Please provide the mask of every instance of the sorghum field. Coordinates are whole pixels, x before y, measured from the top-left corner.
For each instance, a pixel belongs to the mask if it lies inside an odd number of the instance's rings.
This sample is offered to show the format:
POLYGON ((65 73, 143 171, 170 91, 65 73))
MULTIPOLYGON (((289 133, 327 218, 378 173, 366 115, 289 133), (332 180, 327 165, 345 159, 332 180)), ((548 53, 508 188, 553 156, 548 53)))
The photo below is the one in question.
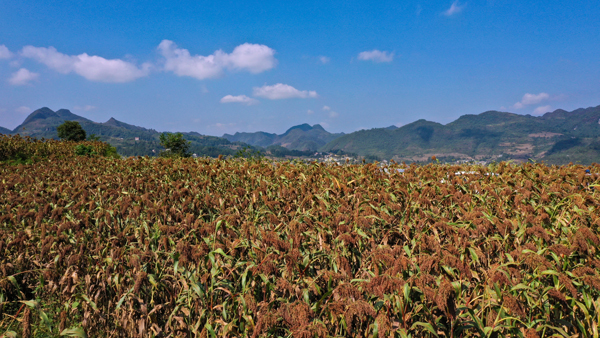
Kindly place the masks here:
POLYGON ((62 156, 20 165, 0 163, 0 335, 31 337, 83 336, 94 337, 339 337, 550 337, 597 337, 600 318, 600 217, 599 166, 550 167, 545 165, 501 163, 484 167, 442 165, 410 166, 390 165, 387 173, 374 164, 335 166, 254 159, 113 159, 95 156, 62 156))

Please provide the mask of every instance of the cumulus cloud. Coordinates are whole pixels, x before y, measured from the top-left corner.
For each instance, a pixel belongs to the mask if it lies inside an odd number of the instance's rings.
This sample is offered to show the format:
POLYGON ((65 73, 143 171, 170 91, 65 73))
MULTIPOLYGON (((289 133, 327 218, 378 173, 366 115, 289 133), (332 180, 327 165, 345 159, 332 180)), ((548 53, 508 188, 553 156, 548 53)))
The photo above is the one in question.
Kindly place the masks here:
POLYGON ((271 86, 265 85, 261 87, 254 87, 253 91, 253 95, 257 97, 261 97, 266 98, 272 100, 294 98, 315 98, 319 96, 315 91, 299 90, 291 86, 286 84, 279 83, 271 86))
POLYGON ((325 56, 321 56, 320 55, 319 60, 322 64, 326 64, 330 62, 330 58, 325 56))
POLYGON ((549 105, 545 105, 547 106, 542 106, 538 107, 533 111, 533 115, 542 115, 550 111, 551 110, 551 106, 549 105))
POLYGON ((526 93, 523 97, 521 101, 514 104, 512 108, 519 109, 520 109, 528 105, 530 105, 537 104, 550 98, 549 94, 543 92, 538 94, 534 94, 526 93))
POLYGON ((221 99, 220 102, 223 103, 241 103, 250 106, 250 105, 254 105, 259 103, 259 101, 253 98, 251 98, 245 95, 234 96, 230 95, 227 95, 221 99))
POLYGON ((454 1, 450 7, 450 8, 443 12, 444 15, 447 16, 452 16, 459 13, 464 9, 465 5, 460 5, 459 1, 457 0, 458 1, 454 1))
POLYGON ((277 65, 277 61, 274 57, 275 52, 276 51, 264 45, 245 43, 236 47, 231 54, 222 53, 223 64, 229 68, 241 70, 246 70, 254 74, 260 73, 273 68, 277 65))
POLYGON ((8 80, 10 84, 15 85, 24 85, 28 84, 32 81, 36 80, 39 78, 39 74, 37 73, 32 72, 24 68, 20 68, 17 72, 13 73, 9 80, 8 80))
POLYGON ((0 59, 8 59, 12 57, 13 55, 13 53, 4 45, 0 45, 0 59))
POLYGON ((31 112, 32 112, 31 108, 30 108, 26 106, 20 106, 22 107, 18 107, 15 111, 18 113, 23 114, 27 114, 31 112))
POLYGON ((332 118, 338 117, 339 115, 338 113, 334 111, 330 111, 329 113, 329 117, 332 118))
POLYGON ((325 105, 325 107, 324 105, 322 109, 326 111, 328 111, 332 109, 330 107, 325 105))
POLYGON ((196 55, 191 55, 189 51, 185 49, 178 48, 174 42, 169 40, 163 40, 158 47, 159 51, 165 59, 164 70, 173 72, 179 76, 187 76, 199 79, 215 78, 221 76, 225 69, 232 70, 244 70, 256 74, 274 68, 278 61, 274 58, 275 50, 264 45, 245 43, 234 48, 233 52, 229 54, 219 50, 208 56, 196 55))
POLYGON ((60 53, 53 47, 46 48, 42 47, 26 46, 21 50, 21 55, 39 62, 60 73, 67 74, 73 72, 91 81, 120 83, 129 82, 141 77, 148 76, 151 65, 146 63, 139 67, 130 62, 119 59, 106 59, 102 57, 85 53, 77 55, 68 55, 60 53))
POLYGON ((307 114, 310 115, 314 114, 314 111, 309 109, 308 111, 307 109, 307 114))
POLYGON ((369 61, 371 61, 379 63, 385 62, 389 62, 393 61, 394 56, 394 52, 380 51, 376 49, 375 50, 369 51, 364 51, 358 54, 358 60, 369 61))

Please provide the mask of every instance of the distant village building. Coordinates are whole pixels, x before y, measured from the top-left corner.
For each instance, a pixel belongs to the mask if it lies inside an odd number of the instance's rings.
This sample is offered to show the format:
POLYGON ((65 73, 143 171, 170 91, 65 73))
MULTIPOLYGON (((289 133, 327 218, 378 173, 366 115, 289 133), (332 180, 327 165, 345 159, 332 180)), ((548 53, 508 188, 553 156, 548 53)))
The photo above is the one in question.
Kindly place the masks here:
POLYGON ((139 137, 135 137, 135 141, 139 141, 139 137))

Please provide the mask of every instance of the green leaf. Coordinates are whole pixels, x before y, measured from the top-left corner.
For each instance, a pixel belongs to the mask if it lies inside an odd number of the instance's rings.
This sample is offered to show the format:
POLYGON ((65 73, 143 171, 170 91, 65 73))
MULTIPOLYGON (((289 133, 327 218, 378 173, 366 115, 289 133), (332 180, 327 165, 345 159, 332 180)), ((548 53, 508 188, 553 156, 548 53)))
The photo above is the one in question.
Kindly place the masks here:
POLYGON ((121 298, 117 304, 116 307, 116 309, 119 309, 124 301, 126 297, 128 294, 129 293, 125 293, 121 298))
POLYGON ((411 330, 415 329, 416 326, 421 326, 423 327, 434 335, 434 336, 439 337, 437 333, 434 329, 432 325, 429 323, 419 322, 417 322, 412 325, 411 330))
POLYGON ((478 263, 480 263, 479 260, 479 258, 474 249, 470 248, 469 249, 469 250, 471 257, 472 260, 478 263))
POLYGON ((84 294, 83 296, 82 294, 82 298, 87 301, 90 306, 96 311, 98 311, 98 309, 95 303, 96 302, 91 301, 88 296, 84 294))
POLYGON ((80 327, 72 329, 67 329, 63 330, 60 334, 62 336, 67 336, 74 337, 87 338, 87 336, 84 330, 80 327))
POLYGON ((191 283, 191 286, 194 291, 198 296, 202 296, 203 294, 199 286, 195 283, 191 283))
POLYGON ((218 253, 225 257, 226 258, 231 258, 231 256, 229 256, 220 248, 217 249, 212 252, 217 253, 218 253))
POLYGON ((45 312, 40 310, 40 317, 42 320, 44 324, 48 329, 48 330, 52 331, 52 323, 51 321, 45 312))
POLYGON ((17 333, 14 331, 6 331, 3 336, 7 338, 15 338, 17 337, 17 333))
POLYGON ((553 270, 546 270, 541 273, 543 275, 549 275, 549 274, 558 276, 561 275, 557 272, 553 270))
POLYGON ((216 338, 216 334, 213 329, 211 324, 207 323, 205 326, 205 327, 209 333, 211 337, 212 338, 216 338))
POLYGON ((152 274, 148 274, 148 278, 151 284, 155 287, 158 285, 155 279, 155 276, 152 274))
POLYGON ((520 289, 533 290, 530 286, 520 283, 515 286, 511 288, 511 291, 520 290, 520 289))
POLYGON ((7 277, 10 281, 15 287, 16 289, 20 291, 20 288, 17 281, 14 276, 9 276, 7 277))
POLYGON ((241 282, 242 284, 242 290, 245 290, 247 277, 248 271, 247 269, 246 269, 242 276, 241 282))
POLYGON ((29 307, 33 309, 34 309, 40 304, 37 301, 33 300, 28 300, 30 301, 21 301, 19 302, 23 303, 29 307))

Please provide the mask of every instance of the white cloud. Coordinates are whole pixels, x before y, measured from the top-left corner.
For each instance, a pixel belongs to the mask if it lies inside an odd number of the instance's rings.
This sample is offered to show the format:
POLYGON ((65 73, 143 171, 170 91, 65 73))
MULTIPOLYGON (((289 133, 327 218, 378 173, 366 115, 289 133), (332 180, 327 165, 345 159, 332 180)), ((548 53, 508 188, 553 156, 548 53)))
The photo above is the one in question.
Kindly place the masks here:
POLYGON ((33 81, 39 78, 39 74, 37 73, 32 72, 24 68, 20 68, 17 72, 13 73, 9 80, 8 80, 10 84, 15 85, 24 85, 29 84, 30 81, 33 81))
POLYGON ((241 70, 246 70, 254 74, 260 73, 267 70, 274 68, 278 62, 274 57, 275 52, 276 51, 264 45, 245 43, 236 47, 231 54, 227 54, 220 51, 223 55, 225 67, 241 70))
POLYGON ((320 62, 324 64, 326 64, 330 62, 330 58, 325 56, 320 56, 319 59, 320 62))
POLYGON ((380 51, 376 49, 375 50, 369 51, 364 51, 358 54, 358 59, 360 60, 377 62, 379 63, 386 62, 390 62, 393 60, 394 56, 394 52, 390 53, 386 51, 380 51))
POLYGON ((526 93, 523 97, 521 101, 514 104, 512 108, 519 109, 520 109, 527 105, 530 105, 537 104, 550 98, 549 94, 543 92, 538 94, 534 94, 526 93))
POLYGON ((139 67, 130 62, 119 59, 106 59, 102 57, 85 53, 77 55, 68 55, 60 53, 53 47, 46 48, 42 47, 25 46, 20 53, 25 57, 33 59, 61 73, 66 74, 73 72, 91 81, 120 83, 129 82, 148 75, 151 67, 150 63, 146 63, 139 67))
POLYGON ((4 45, 0 45, 0 59, 8 59, 12 57, 13 55, 13 53, 4 45))
POLYGON ((245 95, 241 95, 237 96, 227 95, 220 100, 221 103, 241 103, 250 106, 250 105, 254 105, 260 103, 259 101, 253 98, 251 98, 245 95))
POLYGON ((176 44, 172 41, 168 40, 164 40, 159 44, 158 49, 165 59, 164 69, 173 72, 179 76, 189 76, 198 79, 214 78, 223 75, 224 69, 235 70, 245 70, 255 74, 274 68, 278 61, 274 58, 275 50, 263 45, 245 43, 236 47, 232 53, 228 54, 219 50, 208 56, 196 55, 192 56, 187 49, 177 48, 176 44))
POLYGON ((23 114, 27 114, 32 112, 31 108, 24 106, 20 106, 22 107, 18 107, 15 111, 18 113, 23 114))
POLYGON ((332 109, 330 107, 325 105, 325 107, 324 105, 322 109, 326 111, 328 111, 332 109))
POLYGON ((264 85, 263 87, 254 87, 253 91, 253 95, 257 97, 263 97, 272 100, 294 98, 315 98, 319 95, 314 91, 309 91, 305 90, 301 91, 291 86, 286 84, 279 83, 271 86, 264 85))
POLYGON ((460 5, 458 0, 457 0, 455 1, 454 1, 450 7, 450 8, 443 12, 444 15, 447 16, 451 16, 459 13, 464 9, 465 5, 460 5))
POLYGON ((77 106, 73 107, 74 110, 85 111, 90 111, 98 108, 95 106, 90 105, 86 105, 84 106, 77 106))
POLYGON ((538 107, 533 111, 533 115, 542 115, 550 111, 551 110, 551 106, 549 105, 545 105, 547 106, 542 106, 538 107))
POLYGON ((201 87, 201 91, 204 95, 205 94, 209 93, 209 91, 206 85, 204 83, 201 87))
POLYGON ((314 111, 309 109, 307 112, 308 115, 310 115, 314 114, 314 111))
POLYGON ((329 117, 332 118, 338 117, 340 115, 336 112, 334 111, 330 111, 332 112, 329 112, 329 117))

